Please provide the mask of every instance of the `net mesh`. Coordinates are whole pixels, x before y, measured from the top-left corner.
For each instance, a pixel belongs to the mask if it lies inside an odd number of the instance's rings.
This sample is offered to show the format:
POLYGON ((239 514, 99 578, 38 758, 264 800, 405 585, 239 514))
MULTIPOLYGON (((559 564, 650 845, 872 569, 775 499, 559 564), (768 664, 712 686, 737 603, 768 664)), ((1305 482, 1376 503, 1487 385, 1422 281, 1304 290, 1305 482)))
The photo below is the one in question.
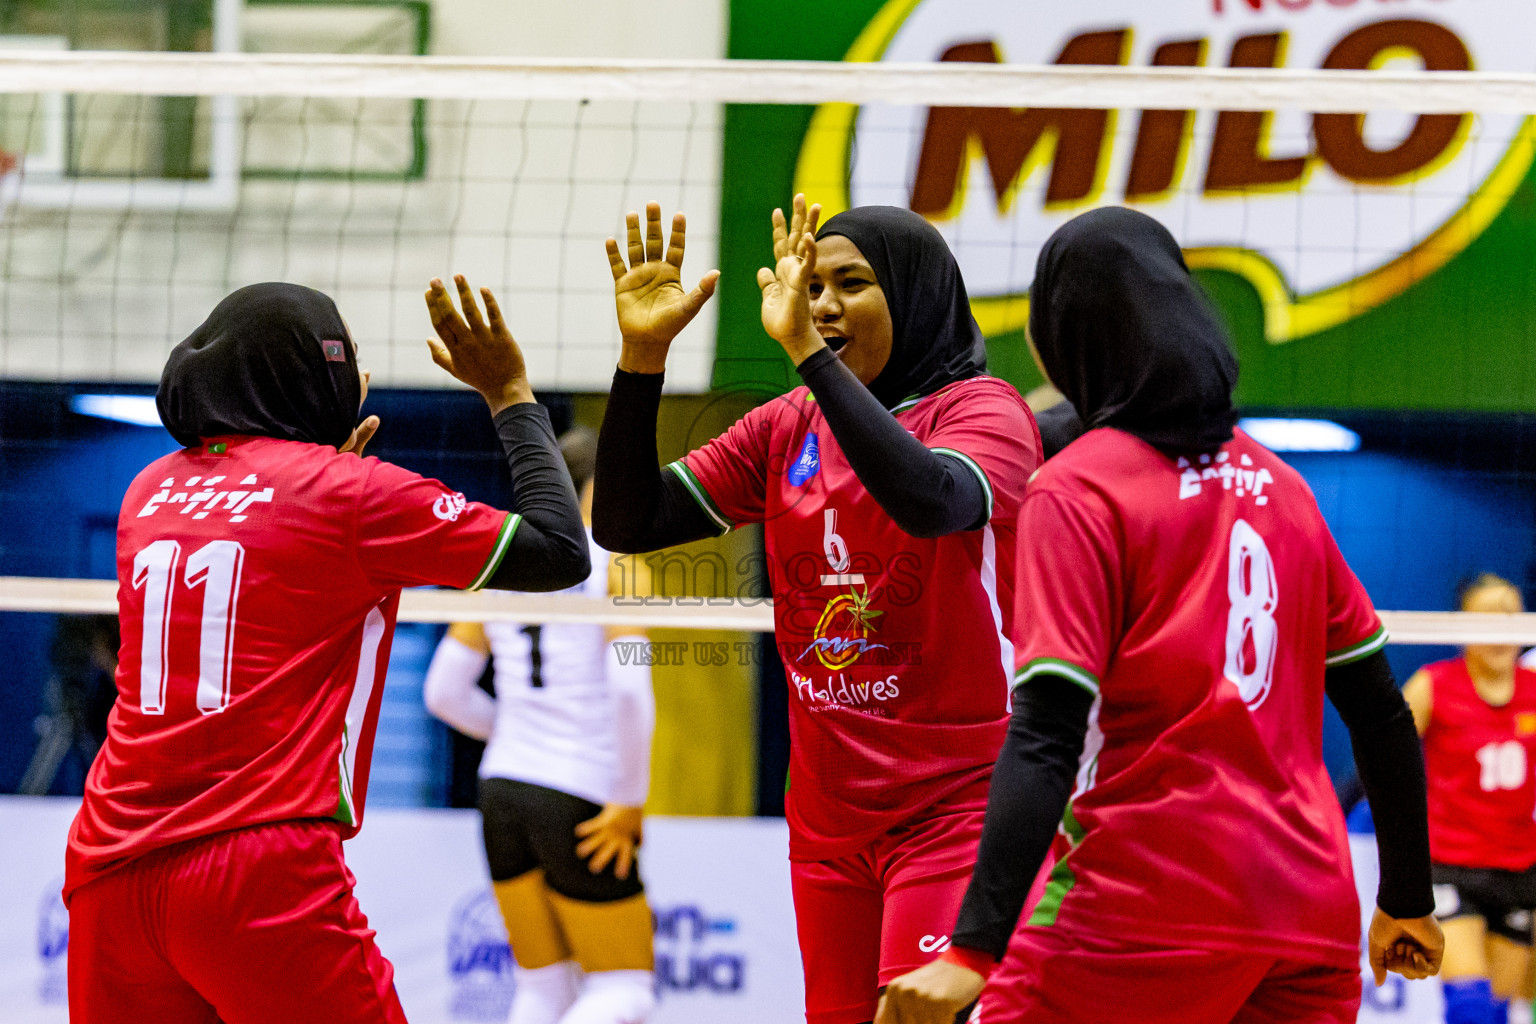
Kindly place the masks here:
MULTIPOLYGON (((426 353, 421 289, 429 278, 459 271, 496 290, 542 387, 604 393, 618 347, 603 240, 648 199, 689 213, 689 279, 715 265, 726 269, 721 296, 674 345, 667 382, 678 392, 783 384, 784 364, 758 328, 751 272, 764 261, 765 209, 786 197, 748 193, 759 166, 792 164, 792 183, 829 209, 884 201, 933 217, 959 256, 996 372, 1027 390, 1040 382, 1021 339, 1038 246, 1063 219, 1093 204, 1131 202, 1168 223, 1234 329, 1244 367, 1243 402, 1260 411, 1392 409, 1404 394, 1414 409, 1503 414, 1532 405, 1531 360, 1488 361, 1477 333, 1444 327, 1491 316, 1487 296, 1528 286, 1531 262, 1503 258, 1527 243, 1496 238, 1530 193, 1536 75, 1419 71, 1411 55, 1362 72, 987 66, 984 54, 955 53, 939 64, 475 62, 400 55, 82 54, 36 38, 24 48, 0 40, 0 148, 16 157, 15 173, 0 177, 0 379, 29 385, 94 381, 141 393, 157 378, 166 353, 231 289, 257 280, 297 279, 336 296, 379 387, 449 387, 426 353), (1479 245, 1505 248, 1479 263, 1479 245)), ((1459 447, 1404 429, 1413 412, 1334 416, 1368 439, 1392 436, 1397 448, 1341 473, 1339 487, 1314 486, 1352 561, 1371 514, 1353 481, 1397 459, 1428 460, 1444 489, 1490 493, 1512 507, 1532 491, 1522 425, 1461 424, 1459 447), (1513 439, 1500 458, 1470 459, 1468 450, 1513 439)), ((625 609, 595 604, 556 609, 541 597, 416 595, 404 603, 402 619, 577 617, 613 623, 768 629, 769 607, 625 609)), ((1536 620, 1408 619, 1389 622, 1399 643, 1536 642, 1536 620)), ((69 581, 0 584, 0 610, 111 611, 110 584, 81 598, 69 581)), ((1410 543, 1377 558, 1379 572, 1395 581, 1425 571, 1410 543)), ((1384 606, 1447 607, 1450 599, 1385 587, 1384 606)), ((1479 557, 1462 549, 1433 573, 1452 577, 1479 557)), ((1411 537, 1414 515, 1399 511, 1383 530, 1411 537)), ((1530 349, 1530 326, 1504 324, 1518 351, 1530 349)), ((70 436, 65 420, 38 444, 70 436)))

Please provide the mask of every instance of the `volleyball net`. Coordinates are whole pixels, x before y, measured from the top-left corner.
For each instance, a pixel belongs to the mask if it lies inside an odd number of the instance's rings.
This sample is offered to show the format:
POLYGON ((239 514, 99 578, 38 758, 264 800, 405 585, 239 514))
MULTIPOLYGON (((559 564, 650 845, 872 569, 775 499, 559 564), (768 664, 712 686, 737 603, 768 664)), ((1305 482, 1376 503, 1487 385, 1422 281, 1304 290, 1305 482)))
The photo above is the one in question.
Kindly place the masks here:
MULTIPOLYGON (((1090 31, 1068 38, 1052 66, 1007 65, 994 42, 957 43, 927 62, 465 60, 422 56, 243 53, 216 29, 212 53, 75 52, 46 37, 0 39, 0 382, 145 399, 168 353, 229 290, 258 280, 295 279, 335 296, 379 388, 452 387, 426 354, 423 286, 456 271, 497 291, 541 389, 604 394, 619 347, 603 241, 648 200, 689 214, 687 280, 721 266, 721 294, 674 345, 667 381, 673 393, 728 392, 785 381, 784 364, 757 325, 754 271, 767 261, 768 212, 800 190, 828 211, 881 202, 920 211, 942 230, 960 261, 995 372, 1028 392, 1041 383, 1022 339, 1035 256, 1054 227, 1090 206, 1123 202, 1170 226, 1233 332, 1243 364, 1242 404, 1280 432, 1260 439, 1287 452, 1338 452, 1391 434, 1385 458, 1419 457, 1402 442, 1420 415, 1519 413, 1536 393, 1529 320, 1500 298, 1529 291, 1536 75, 1468 69, 1522 66, 1515 56, 1470 57, 1523 44, 1519 33, 1468 40, 1429 23, 1400 19, 1326 40, 1306 71, 1277 69, 1280 36, 1250 35, 1231 43, 1228 68, 1206 68, 1207 41, 1158 45, 1140 67, 1122 66, 1126 32, 1090 31)), ((771 604, 720 593, 634 604, 541 596, 407 592, 401 620, 584 621, 683 628, 771 630, 771 604)), ((1484 443, 1493 428, 1461 425, 1468 440, 1452 455, 1421 437, 1429 463, 1509 504, 1528 498, 1536 472, 1520 439, 1508 453, 1484 443)), ((1383 615, 1397 643, 1536 643, 1536 619, 1402 612, 1383 615)), ((113 582, 8 576, 0 580, 0 611, 104 613, 116 610, 113 582)), ((1364 520, 1353 468, 1323 468, 1320 502, 1364 520)), ((1417 513, 1386 493, 1384 532, 1410 528, 1417 513)), ((55 431, 27 435, 40 446, 72 436, 64 412, 55 431)), ((1525 519, 1488 541, 1490 551, 1534 525, 1525 519)), ((1422 571, 1406 534, 1400 573, 1422 571)))

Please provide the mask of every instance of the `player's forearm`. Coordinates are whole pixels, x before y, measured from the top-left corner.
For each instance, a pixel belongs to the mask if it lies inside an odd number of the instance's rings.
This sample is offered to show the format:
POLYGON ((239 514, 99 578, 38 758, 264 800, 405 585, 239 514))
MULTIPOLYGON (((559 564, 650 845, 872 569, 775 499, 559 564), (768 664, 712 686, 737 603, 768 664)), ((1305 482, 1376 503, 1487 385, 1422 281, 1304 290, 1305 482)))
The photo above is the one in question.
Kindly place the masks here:
POLYGON ((546 409, 536 404, 522 403, 509 406, 495 416, 494 423, 508 461, 513 490, 513 511, 522 517, 504 558, 486 585, 491 588, 536 591, 560 591, 583 582, 591 573, 590 554, 578 500, 558 448, 546 409))
POLYGON ((659 469, 655 431, 664 375, 633 373, 621 369, 616 371, 599 436, 593 497, 593 534, 599 546, 621 554, 646 552, 715 535, 716 528, 673 473, 659 469))
POLYGON ((1033 881, 1049 850, 1069 800, 1087 730, 1092 697, 1078 685, 1054 675, 1040 675, 1016 689, 1008 733, 994 769, 977 861, 951 940, 955 946, 987 953, 995 960, 1000 960, 1016 927, 1033 881))
POLYGON ((914 438, 854 375, 830 349, 822 349, 800 363, 797 370, 812 391, 837 441, 863 486, 902 530, 917 537, 935 537, 980 527, 987 516, 986 495, 973 470, 954 458, 932 451, 914 438))
POLYGON ((608 647, 606 674, 614 696, 618 774, 611 802, 638 808, 645 804, 649 788, 651 750, 655 718, 655 707, 650 668, 635 657, 627 661, 618 654, 618 643, 644 643, 644 637, 628 637, 614 641, 608 647))
POLYGON ((482 741, 490 737, 495 721, 495 701, 476 685, 488 661, 488 657, 449 636, 440 643, 428 667, 423 686, 424 703, 431 714, 463 734, 482 741))
POLYGON ((1409 707, 1398 690, 1384 653, 1378 652, 1359 661, 1326 670, 1326 692, 1348 728, 1360 778, 1371 807, 1377 835, 1380 880, 1377 903, 1383 912, 1397 919, 1421 918, 1433 912, 1427 815, 1427 788, 1422 749, 1409 707))

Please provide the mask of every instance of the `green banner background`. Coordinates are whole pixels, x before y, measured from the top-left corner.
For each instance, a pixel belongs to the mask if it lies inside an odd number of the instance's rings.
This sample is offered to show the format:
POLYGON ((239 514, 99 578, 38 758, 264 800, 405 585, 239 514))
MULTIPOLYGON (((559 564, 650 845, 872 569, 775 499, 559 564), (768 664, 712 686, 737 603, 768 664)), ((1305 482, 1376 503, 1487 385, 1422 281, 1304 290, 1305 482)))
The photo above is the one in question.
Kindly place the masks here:
MULTIPOLYGON (((1256 290, 1243 278, 1218 270, 1196 274, 1230 324, 1242 368, 1237 398, 1243 406, 1282 409, 1378 409, 1496 412, 1536 412, 1536 174, 1533 170, 1487 230, 1444 267, 1400 295, 1332 329, 1278 346, 1264 341, 1262 308, 1256 290)), ((728 106, 725 119, 721 230, 721 308, 714 382, 718 388, 784 390, 798 382, 778 347, 760 328, 755 270, 770 261, 770 212, 790 202, 795 162, 813 107, 758 104, 728 106)), ((847 0, 838 6, 803 0, 731 0, 728 54, 731 58, 840 60, 883 0, 847 0)), ((1018 332, 988 339, 991 371, 1026 391, 1040 381, 1018 332)))

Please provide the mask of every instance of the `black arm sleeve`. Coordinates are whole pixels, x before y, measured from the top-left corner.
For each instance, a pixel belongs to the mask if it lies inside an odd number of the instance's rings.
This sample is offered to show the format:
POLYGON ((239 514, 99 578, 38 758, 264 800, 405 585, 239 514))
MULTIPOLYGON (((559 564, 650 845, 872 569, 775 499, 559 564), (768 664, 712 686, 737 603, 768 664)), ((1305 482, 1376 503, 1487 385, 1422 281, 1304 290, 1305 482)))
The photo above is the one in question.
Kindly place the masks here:
POLYGON ((593 534, 599 546, 617 553, 645 552, 717 535, 718 530, 674 473, 660 469, 656 441, 657 417, 664 375, 632 373, 616 369, 598 441, 593 502, 593 534))
POLYGON ((830 349, 822 349, 803 361, 797 370, 813 393, 840 447, 860 481, 901 530, 916 537, 937 537, 983 526, 988 514, 985 489, 973 470, 959 459, 929 450, 904 429, 830 349))
POLYGON ((1426 778, 1422 748, 1410 710, 1397 687, 1385 654, 1380 651, 1358 661, 1326 669, 1326 692, 1348 729, 1359 775, 1369 801, 1377 832, 1380 873, 1377 906, 1387 915, 1401 919, 1421 918, 1433 912, 1427 815, 1426 778))
POLYGON ((1039 675, 1015 689, 1009 730, 994 769, 977 860, 951 940, 955 946, 981 951, 1001 960, 1035 878, 1067 807, 1086 734, 1093 697, 1078 685, 1055 675, 1039 675))
POLYGON ((495 415, 494 423, 508 461, 513 487, 513 512, 523 516, 501 561, 485 585, 491 588, 541 592, 561 590, 582 583, 591 573, 590 555, 577 497, 561 457, 546 409, 534 403, 519 403, 495 415))
POLYGON ((1085 427, 1070 402, 1064 399, 1054 405, 1035 413, 1036 423, 1041 435, 1043 457, 1048 461, 1085 432, 1085 427))

